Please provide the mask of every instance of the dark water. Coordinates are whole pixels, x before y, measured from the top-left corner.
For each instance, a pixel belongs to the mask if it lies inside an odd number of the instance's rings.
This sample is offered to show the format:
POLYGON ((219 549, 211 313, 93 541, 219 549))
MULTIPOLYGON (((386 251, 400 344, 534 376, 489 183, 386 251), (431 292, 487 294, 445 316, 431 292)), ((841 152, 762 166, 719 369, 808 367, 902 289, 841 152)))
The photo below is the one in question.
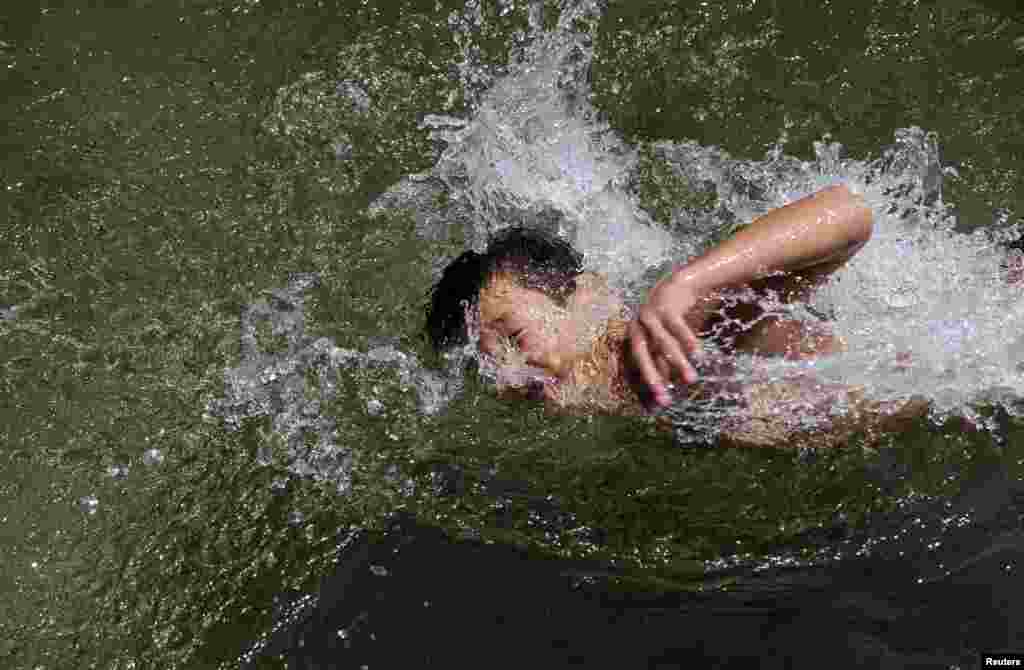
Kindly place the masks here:
MULTIPOLYGON (((436 175, 446 145, 422 123, 428 114, 470 119, 542 36, 559 28, 558 16, 585 3, 138 2, 131 8, 10 3, 0 10, 1 227, 0 660, 11 668, 398 667, 492 665, 659 667, 977 667, 979 649, 1024 649, 1021 586, 1024 436, 1012 402, 974 403, 969 414, 990 427, 978 433, 961 420, 920 424, 883 447, 823 454, 703 452, 681 449, 645 422, 611 417, 546 417, 537 407, 499 404, 473 376, 445 375, 418 337, 423 295, 440 261, 474 241, 476 220, 507 212, 505 200, 447 202, 474 173, 436 175), (430 203, 379 195, 403 183, 430 203), (464 218, 449 226, 430 219, 433 210, 464 218)), ((862 161, 881 154, 899 128, 923 127, 941 145, 942 198, 956 213, 958 230, 1005 227, 1021 220, 1024 155, 1024 25, 1011 5, 946 2, 607 3, 562 28, 581 38, 562 66, 568 91, 590 91, 566 113, 592 106, 624 145, 642 148, 629 192, 659 224, 725 207, 698 184, 680 183, 661 167, 655 142, 685 140, 759 161, 785 132, 785 154, 811 161, 815 142, 828 138, 862 161)))

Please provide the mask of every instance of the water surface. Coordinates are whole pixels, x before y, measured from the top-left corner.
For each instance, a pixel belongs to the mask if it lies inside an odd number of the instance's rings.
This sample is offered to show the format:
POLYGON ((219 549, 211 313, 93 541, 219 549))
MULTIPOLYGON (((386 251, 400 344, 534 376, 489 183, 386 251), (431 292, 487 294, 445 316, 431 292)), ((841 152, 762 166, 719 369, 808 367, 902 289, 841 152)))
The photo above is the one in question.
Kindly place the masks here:
MULTIPOLYGON (((712 613, 785 596, 822 615, 820 629, 881 663, 969 667, 978 648, 1023 645, 1012 597, 1021 547, 1020 301, 997 281, 1002 252, 992 237, 1021 221, 1021 22, 973 2, 833 2, 795 10, 784 3, 744 3, 712 10, 699 3, 275 3, 252 1, 101 9, 86 3, 5 10, 0 37, 3 84, 2 391, 0 655, 19 667, 229 667, 242 658, 273 667, 278 653, 302 657, 297 637, 283 636, 325 605, 339 561, 358 585, 409 599, 433 580, 460 578, 429 561, 460 561, 438 550, 388 566, 381 548, 434 526, 476 550, 473 561, 514 570, 479 546, 515 547, 539 566, 554 558, 573 586, 672 611, 712 613), (536 405, 499 403, 466 361, 433 358, 419 336, 424 292, 447 260, 509 222, 526 221, 555 228, 587 253, 588 263, 633 290, 636 301, 667 265, 697 252, 738 223, 839 179, 856 186, 876 210, 876 238, 818 302, 858 344, 819 373, 872 386, 881 397, 927 392, 937 412, 891 442, 826 452, 694 450, 640 418, 547 416, 536 405), (888 374, 882 366, 889 346, 912 350, 921 362, 909 375, 888 374), (904 624, 917 616, 943 635, 926 636, 904 624)), ((308 646, 382 660, 369 635, 403 631, 341 607, 338 625, 308 646)), ((435 657, 457 660, 458 634, 431 628, 435 657)), ((472 600, 453 597, 438 619, 466 625, 472 600)), ((730 653, 710 625, 701 629, 711 652, 730 653)), ((531 585, 549 584, 539 568, 519 574, 531 585)))

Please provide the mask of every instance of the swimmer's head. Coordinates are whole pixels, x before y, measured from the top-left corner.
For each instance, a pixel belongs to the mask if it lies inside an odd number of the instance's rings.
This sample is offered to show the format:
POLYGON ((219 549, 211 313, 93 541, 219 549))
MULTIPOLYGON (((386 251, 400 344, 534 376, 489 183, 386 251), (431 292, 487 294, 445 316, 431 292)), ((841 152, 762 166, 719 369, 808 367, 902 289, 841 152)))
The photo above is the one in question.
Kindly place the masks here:
POLYGON ((467 251, 450 264, 433 290, 427 310, 426 333, 438 353, 468 343, 473 335, 482 364, 495 376, 499 394, 526 392, 528 397, 543 398, 560 407, 577 406, 610 409, 629 403, 618 372, 619 343, 625 338, 624 306, 621 295, 601 276, 581 270, 583 257, 566 242, 544 232, 527 228, 510 228, 494 237, 484 255, 467 251))
POLYGON ((565 241, 538 229, 515 227, 505 229, 494 236, 484 254, 468 251, 462 254, 446 267, 438 283, 433 287, 427 311, 426 332, 435 351, 443 351, 469 342, 470 316, 479 306, 481 292, 498 276, 508 279, 521 288, 537 291, 551 299, 558 307, 564 307, 569 297, 577 288, 576 281, 582 272, 583 256, 565 241))

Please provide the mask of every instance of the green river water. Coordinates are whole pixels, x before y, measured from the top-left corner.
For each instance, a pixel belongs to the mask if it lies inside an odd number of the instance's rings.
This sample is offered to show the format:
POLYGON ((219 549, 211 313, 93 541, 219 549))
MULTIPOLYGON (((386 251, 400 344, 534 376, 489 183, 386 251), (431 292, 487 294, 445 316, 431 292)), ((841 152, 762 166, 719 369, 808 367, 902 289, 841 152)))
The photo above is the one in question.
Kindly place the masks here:
MULTIPOLYGON (((240 314, 296 273, 317 273, 304 302, 305 333, 360 353, 385 341, 429 365, 438 365, 420 336, 424 297, 439 261, 465 248, 466 235, 418 235, 415 218, 399 208, 371 216, 366 207, 405 176, 430 170, 445 149, 421 124, 426 114, 470 117, 486 91, 507 72, 511 52, 529 40, 531 7, 522 2, 268 0, 135 2, 130 8, 75 0, 58 4, 10 1, 0 11, 0 365, 0 664, 7 668, 227 668, 278 619, 280 603, 314 591, 356 529, 379 534, 399 512, 460 539, 512 545, 534 555, 615 567, 619 588, 679 592, 710 591, 744 583, 747 563, 784 555, 801 565, 824 561, 822 531, 839 527, 867 536, 917 499, 956 504, 977 472, 998 472, 1013 492, 1024 474, 1024 425, 998 405, 977 407, 999 433, 967 432, 959 421, 920 424, 879 448, 853 445, 827 454, 681 449, 647 420, 607 417, 551 417, 532 404, 500 404, 474 377, 441 413, 423 414, 407 381, 387 366, 360 365, 337 376, 338 393, 318 410, 335 422, 336 442, 359 454, 346 485, 321 473, 297 473, 269 414, 242 416, 235 431, 207 408, 224 395, 225 371, 241 362, 240 314), (482 474, 497 464, 512 487, 497 498, 482 474), (367 412, 366 388, 384 409, 367 412), (545 499, 558 508, 548 516, 536 510, 545 499), (439 470, 460 475, 439 487, 439 470)), ((590 104, 628 145, 689 140, 757 160, 786 132, 786 154, 810 159, 815 141, 830 137, 859 159, 879 154, 899 128, 919 127, 936 134, 947 174, 942 191, 963 230, 1019 222, 1024 205, 1024 24, 1011 8, 959 0, 748 1, 731 3, 609 2, 594 21, 590 104)), ((715 198, 677 182, 648 148, 636 174, 635 196, 654 220, 664 222, 679 201, 699 211, 715 198)), ((1006 501, 989 536, 1018 537, 1022 511, 1006 501)), ((922 539, 920 573, 929 580, 971 557, 933 558, 922 539)), ((553 30, 562 3, 533 3, 539 30, 553 30)), ((255 335, 266 352, 288 348, 281 334, 266 327, 255 335)))

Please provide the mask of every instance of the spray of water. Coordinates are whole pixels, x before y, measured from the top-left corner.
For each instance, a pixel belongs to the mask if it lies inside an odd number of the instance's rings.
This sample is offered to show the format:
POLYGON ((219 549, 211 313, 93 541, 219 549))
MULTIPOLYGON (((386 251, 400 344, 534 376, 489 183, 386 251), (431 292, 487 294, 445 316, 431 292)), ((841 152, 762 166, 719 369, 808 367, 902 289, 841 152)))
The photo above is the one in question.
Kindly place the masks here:
MULTIPOLYGON (((1012 414, 1019 414, 1024 343, 1020 335, 1024 310, 1020 285, 1007 281, 1007 253, 999 243, 1019 233, 1006 227, 997 233, 960 234, 950 208, 942 199, 942 180, 937 137, 917 127, 897 130, 894 143, 873 160, 845 159, 840 143, 816 142, 814 160, 802 161, 783 155, 784 138, 760 161, 734 159, 719 150, 690 143, 659 143, 656 151, 681 177, 695 184, 713 185, 720 207, 702 220, 683 220, 684 227, 703 244, 715 238, 715 220, 745 222, 827 186, 842 182, 865 199, 873 210, 875 225, 871 242, 804 305, 763 304, 769 315, 805 320, 826 313, 833 331, 847 341, 847 352, 809 361, 740 357, 733 381, 748 385, 779 381, 791 384, 811 378, 823 384, 862 389, 868 400, 895 404, 917 395, 930 403, 932 419, 938 422, 956 413, 985 425, 973 407, 999 402, 1012 414)), ((711 438, 723 421, 735 413, 735 398, 727 392, 704 399, 700 412, 687 414, 685 403, 672 416, 692 434, 711 438)), ((791 419, 809 429, 818 417, 794 405, 791 419)), ((846 410, 839 401, 831 409, 846 410)))
MULTIPOLYGON (((420 413, 435 414, 461 391, 460 380, 451 369, 444 375, 424 368, 415 356, 398 350, 392 342, 382 341, 365 352, 340 348, 328 337, 312 338, 305 334, 305 293, 320 280, 315 274, 294 275, 286 288, 271 291, 242 311, 241 363, 225 371, 225 394, 207 403, 206 416, 221 420, 229 430, 240 430, 244 419, 270 417, 272 434, 278 437, 283 453, 275 453, 272 440, 265 441, 256 457, 265 465, 278 459, 294 474, 336 484, 340 494, 350 491, 358 453, 339 441, 336 420, 322 408, 338 396, 340 380, 366 369, 384 369, 392 372, 401 386, 415 390, 420 413), (261 342, 256 333, 261 329, 282 344, 277 348, 261 342)), ((379 389, 368 387, 360 395, 367 415, 377 416, 389 409, 378 395, 379 389)))
MULTIPOLYGON (((668 221, 654 223, 627 186, 638 166, 638 153, 598 119, 589 102, 587 75, 592 56, 590 45, 600 7, 594 1, 566 5, 553 32, 542 32, 539 3, 531 4, 530 27, 501 77, 486 77, 488 88, 477 91, 482 76, 464 76, 471 112, 467 119, 427 114, 422 125, 447 146, 433 170, 403 180, 372 203, 369 213, 402 208, 413 213, 420 236, 445 239, 453 227, 478 251, 499 228, 527 222, 547 228, 570 240, 586 257, 587 269, 603 274, 637 300, 655 278, 648 270, 687 261, 728 229, 832 184, 843 183, 867 200, 876 217, 873 237, 860 253, 813 297, 810 305, 768 305, 769 314, 812 319, 811 313, 830 315, 833 329, 850 345, 847 352, 807 362, 739 357, 719 395, 706 397, 700 412, 682 402, 673 416, 681 428, 706 440, 742 409, 735 396, 736 385, 813 376, 816 384, 856 386, 877 402, 899 401, 915 394, 929 400, 935 420, 954 412, 973 416, 972 405, 998 402, 1017 415, 1024 378, 1024 307, 1018 287, 1004 281, 1006 256, 993 235, 956 233, 956 222, 943 198, 937 137, 918 128, 902 129, 876 159, 846 159, 840 143, 817 142, 813 159, 802 160, 785 155, 785 136, 760 160, 737 160, 721 150, 688 142, 654 144, 654 156, 695 190, 715 193, 717 206, 701 213, 677 207, 668 221)), ((403 385, 416 391, 422 413, 439 413, 461 390, 459 370, 464 357, 477 355, 473 344, 452 356, 446 372, 426 371, 413 356, 389 345, 364 352, 340 350, 328 340, 308 341, 301 333, 301 282, 251 307, 247 318, 268 318, 291 339, 288 351, 277 356, 258 351, 243 337, 243 365, 228 372, 228 397, 212 404, 211 411, 227 417, 274 413, 276 427, 295 453, 297 468, 335 478, 344 489, 352 454, 332 442, 330 426, 306 405, 295 381, 312 371, 326 381, 333 369, 385 364, 397 370, 403 385), (300 429, 315 430, 322 448, 299 457, 300 429)), ((466 14, 453 17, 456 26, 473 26, 478 18, 470 2, 466 14)), ((380 410, 381 400, 367 396, 368 412, 380 410)), ((802 422, 817 421, 811 413, 795 412, 802 422)))
POLYGON ((584 2, 565 8, 553 32, 536 36, 523 51, 514 56, 507 75, 495 83, 482 98, 471 119, 427 115, 422 124, 448 146, 431 175, 446 188, 454 210, 451 217, 440 217, 450 225, 462 225, 472 247, 482 250, 490 233, 523 221, 546 224, 585 253, 588 268, 623 281, 636 279, 647 267, 665 260, 676 241, 662 228, 652 225, 648 217, 624 191, 636 153, 596 118, 595 110, 590 106, 586 74, 592 58, 591 39, 599 9, 595 2, 584 2))
MULTIPOLYGON (((784 154, 785 136, 760 160, 737 160, 717 148, 688 143, 656 143, 654 154, 694 189, 715 192, 717 209, 695 214, 680 207, 672 215, 671 230, 650 221, 626 186, 637 164, 636 152, 599 121, 589 104, 585 73, 590 61, 589 36, 570 29, 574 18, 595 16, 596 8, 585 3, 565 12, 556 31, 536 38, 505 76, 488 89, 472 119, 429 116, 423 121, 448 148, 430 177, 451 196, 453 215, 430 217, 440 225, 462 225, 471 244, 479 250, 494 230, 523 222, 546 224, 586 254, 588 267, 642 296, 644 270, 672 261, 682 262, 710 244, 724 230, 831 185, 843 183, 870 203, 876 223, 870 243, 805 305, 770 305, 767 313, 806 320, 813 312, 830 315, 833 330, 850 344, 846 353, 808 362, 741 358, 731 380, 742 385, 812 377, 822 384, 858 387, 872 401, 896 403, 916 395, 928 401, 935 421, 957 412, 977 419, 972 405, 999 402, 1014 414, 1024 381, 1020 370, 1024 345, 1020 288, 1005 281, 1005 254, 992 234, 957 234, 955 218, 942 198, 942 178, 937 137, 916 127, 897 130, 894 143, 873 159, 845 159, 841 143, 816 142, 813 160, 801 160, 784 154)), ((725 416, 739 411, 733 391, 707 397, 700 412, 679 411, 674 415, 701 438, 713 437, 725 416)), ((794 407, 795 417, 809 428, 815 417, 794 407)))

